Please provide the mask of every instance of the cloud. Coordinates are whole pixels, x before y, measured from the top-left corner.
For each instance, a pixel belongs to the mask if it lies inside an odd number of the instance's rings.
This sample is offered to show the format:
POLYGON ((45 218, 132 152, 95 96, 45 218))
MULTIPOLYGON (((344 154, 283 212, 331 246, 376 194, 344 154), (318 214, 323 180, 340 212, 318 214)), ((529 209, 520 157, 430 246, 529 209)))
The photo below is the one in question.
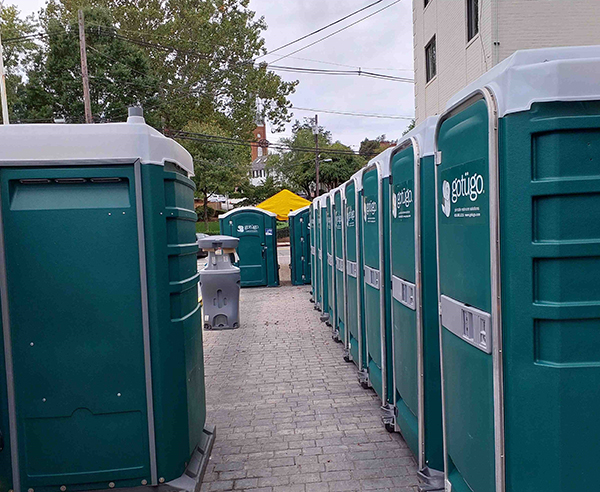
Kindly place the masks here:
MULTIPOLYGON (((277 63, 281 65, 326 69, 351 69, 297 58, 303 58, 352 66, 390 75, 412 78, 413 59, 412 32, 412 1, 405 0, 384 11, 316 45, 277 63)), ((294 106, 327 110, 394 115, 414 115, 414 89, 412 84, 379 80, 363 77, 280 73, 285 80, 299 80, 300 84, 291 99, 294 106)), ((269 29, 264 32, 267 49, 274 49, 336 20, 368 4, 370 0, 346 0, 342 2, 331 0, 250 0, 250 7, 266 20, 269 29)), ((333 138, 347 144, 357 145, 366 137, 373 138, 384 133, 390 138, 398 138, 410 121, 402 120, 374 119, 319 113, 319 122, 332 132, 333 138)), ((386 1, 330 29, 262 59, 270 61, 305 45, 386 5, 390 4, 392 0, 386 1)), ((308 112, 294 110, 295 119, 314 115, 308 112)), ((270 140, 277 140, 282 134, 270 134, 270 140)), ((289 136, 289 126, 284 134, 289 136)))

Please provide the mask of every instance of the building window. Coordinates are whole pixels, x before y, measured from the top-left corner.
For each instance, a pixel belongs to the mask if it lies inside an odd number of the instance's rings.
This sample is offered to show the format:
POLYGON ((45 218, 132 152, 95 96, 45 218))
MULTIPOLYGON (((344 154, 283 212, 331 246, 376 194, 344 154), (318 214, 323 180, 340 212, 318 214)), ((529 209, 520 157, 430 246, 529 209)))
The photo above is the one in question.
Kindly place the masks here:
POLYGON ((479 0, 467 0, 467 41, 469 41, 478 34, 479 30, 479 0))
POLYGON ((257 153, 258 157, 262 157, 263 155, 263 148, 259 146, 257 149, 257 153))
POLYGON ((425 48, 426 68, 426 81, 428 82, 434 78, 437 74, 436 63, 436 39, 434 35, 425 48))

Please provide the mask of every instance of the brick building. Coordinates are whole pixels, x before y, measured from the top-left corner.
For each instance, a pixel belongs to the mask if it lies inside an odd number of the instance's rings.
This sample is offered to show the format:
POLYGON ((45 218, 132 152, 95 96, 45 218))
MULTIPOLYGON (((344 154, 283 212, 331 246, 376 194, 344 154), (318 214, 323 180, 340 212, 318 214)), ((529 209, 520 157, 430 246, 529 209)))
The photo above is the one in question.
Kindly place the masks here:
POLYGON ((265 182, 268 173, 267 172, 266 167, 268 155, 268 142, 266 138, 266 124, 263 118, 257 118, 255 131, 253 131, 255 143, 251 144, 251 157, 252 159, 250 180, 252 185, 257 186, 265 182))

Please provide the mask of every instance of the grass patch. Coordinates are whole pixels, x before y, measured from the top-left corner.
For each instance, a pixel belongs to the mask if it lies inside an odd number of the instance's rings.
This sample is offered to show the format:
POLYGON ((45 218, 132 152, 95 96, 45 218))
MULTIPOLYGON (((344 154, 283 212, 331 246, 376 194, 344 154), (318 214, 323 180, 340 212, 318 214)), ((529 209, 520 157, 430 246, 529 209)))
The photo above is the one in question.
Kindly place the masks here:
POLYGON ((196 224, 196 233, 203 233, 211 235, 216 235, 220 234, 220 227, 218 221, 214 221, 208 222, 208 231, 206 225, 203 221, 197 221, 196 224))

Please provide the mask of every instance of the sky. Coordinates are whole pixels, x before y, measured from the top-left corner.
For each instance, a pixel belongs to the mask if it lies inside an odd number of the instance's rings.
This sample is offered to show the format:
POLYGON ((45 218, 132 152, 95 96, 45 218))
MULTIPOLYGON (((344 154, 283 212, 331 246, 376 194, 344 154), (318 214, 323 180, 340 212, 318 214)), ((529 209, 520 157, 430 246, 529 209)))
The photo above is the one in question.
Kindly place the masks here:
MULTIPOLYGON (((364 70, 398 77, 413 78, 412 16, 412 0, 402 0, 389 8, 313 46, 276 63, 276 65, 310 68, 344 70, 364 70), (334 64, 348 65, 352 67, 339 66, 334 64)), ((367 77, 280 73, 284 80, 299 80, 299 85, 290 99, 294 107, 322 110, 412 117, 414 113, 414 86, 410 83, 375 79, 367 77)), ((260 17, 264 17, 269 28, 263 33, 268 51, 272 50, 339 19, 373 2, 375 0, 250 0, 250 7, 260 17)), ((374 138, 385 133, 388 139, 399 139, 410 120, 404 119, 369 118, 337 115, 316 111, 293 110, 293 121, 319 114, 319 123, 332 133, 333 138, 357 150, 363 138, 374 138)), ((388 5, 395 0, 384 0, 378 4, 325 31, 261 59, 270 62, 358 20, 388 5)), ((24 15, 35 12, 45 5, 45 0, 8 0, 8 3, 16 3, 24 15)), ((291 135, 291 122, 282 133, 267 132, 267 138, 274 143, 282 137, 291 135)))

